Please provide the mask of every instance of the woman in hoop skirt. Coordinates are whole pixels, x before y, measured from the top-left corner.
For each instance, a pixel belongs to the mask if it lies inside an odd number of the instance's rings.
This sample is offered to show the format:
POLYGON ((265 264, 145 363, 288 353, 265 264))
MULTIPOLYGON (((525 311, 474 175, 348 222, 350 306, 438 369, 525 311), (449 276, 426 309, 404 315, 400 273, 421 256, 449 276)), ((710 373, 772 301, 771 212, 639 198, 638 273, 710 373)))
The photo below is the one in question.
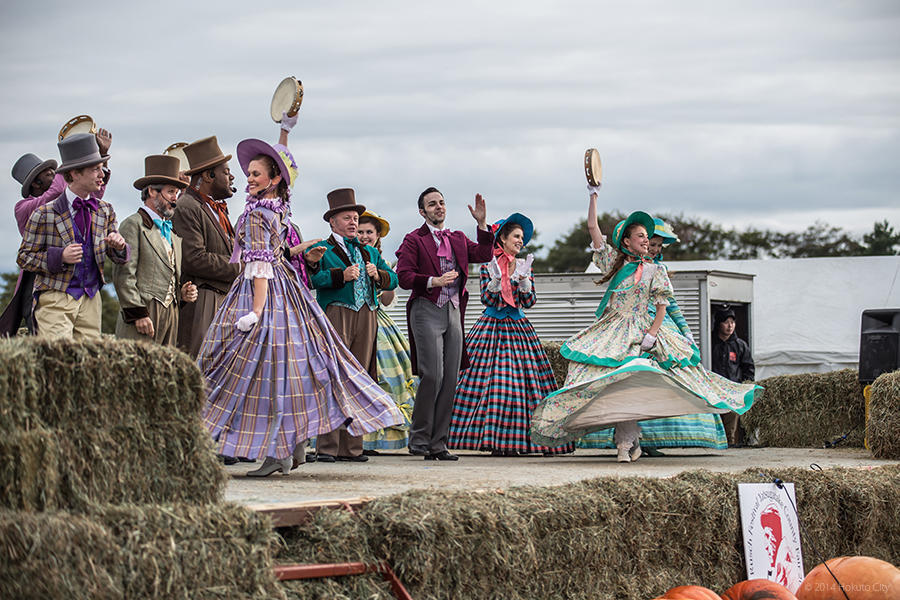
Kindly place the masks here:
MULTIPOLYGON (((261 467, 247 475, 262 477, 280 470, 287 476, 292 468, 292 454, 296 445, 316 435, 328 433, 344 424, 353 435, 361 435, 400 423, 404 420, 389 396, 382 391, 344 345, 289 261, 291 251, 286 243, 291 189, 299 170, 286 145, 288 132, 297 119, 284 116, 279 143, 273 146, 255 138, 242 141, 237 148, 237 157, 248 179, 246 208, 237 223, 233 262, 242 261, 245 271, 234 283, 206 335, 197 361, 207 381, 208 397, 202 420, 217 444, 217 452, 225 456, 267 459, 261 467)), ((309 250, 306 258, 312 263, 321 258, 321 251, 309 250)))
POLYGON ((481 300, 486 309, 466 337, 466 346, 469 350, 470 365, 461 375, 454 399, 449 442, 449 448, 489 451, 495 456, 541 453, 548 455, 573 452, 575 445, 554 443, 543 445, 532 443, 529 434, 531 413, 539 401, 557 387, 550 363, 535 331, 520 309, 532 307, 536 301, 531 268, 532 255, 523 260, 515 257, 532 237, 533 227, 531 220, 517 212, 494 225, 495 235, 494 258, 480 269, 481 300))

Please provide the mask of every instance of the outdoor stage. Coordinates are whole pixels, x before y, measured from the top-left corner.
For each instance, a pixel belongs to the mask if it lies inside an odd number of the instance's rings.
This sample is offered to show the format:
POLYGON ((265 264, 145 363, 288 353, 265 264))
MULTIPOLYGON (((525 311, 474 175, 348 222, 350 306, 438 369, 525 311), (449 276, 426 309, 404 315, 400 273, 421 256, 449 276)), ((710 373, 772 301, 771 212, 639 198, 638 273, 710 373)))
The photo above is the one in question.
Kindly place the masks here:
POLYGON ((869 451, 859 448, 814 449, 808 448, 743 448, 718 451, 697 448, 693 449, 663 449, 665 457, 653 458, 643 456, 635 463, 617 464, 615 450, 578 450, 572 455, 553 457, 492 457, 484 453, 460 451, 458 462, 433 462, 398 451, 373 457, 367 463, 306 463, 287 476, 276 474, 264 479, 248 478, 243 475, 259 464, 240 463, 225 468, 232 477, 227 484, 225 499, 243 504, 304 502, 320 500, 344 500, 365 497, 380 497, 417 489, 446 490, 494 490, 522 486, 553 486, 600 477, 668 477, 685 471, 700 470, 736 473, 753 467, 774 476, 783 468, 808 468, 813 462, 824 469, 831 467, 865 468, 900 463, 896 461, 874 459, 869 451))

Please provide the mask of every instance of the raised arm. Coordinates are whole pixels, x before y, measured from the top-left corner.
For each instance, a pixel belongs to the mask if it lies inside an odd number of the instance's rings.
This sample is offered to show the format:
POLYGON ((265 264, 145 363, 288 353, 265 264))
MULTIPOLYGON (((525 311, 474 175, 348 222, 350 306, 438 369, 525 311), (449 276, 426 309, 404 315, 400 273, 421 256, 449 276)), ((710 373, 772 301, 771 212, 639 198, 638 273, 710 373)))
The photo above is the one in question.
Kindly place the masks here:
POLYGON ((593 247, 598 250, 603 248, 605 242, 597 220, 597 209, 596 205, 597 197, 597 193, 591 193, 590 195, 587 222, 587 226, 591 239, 593 247))

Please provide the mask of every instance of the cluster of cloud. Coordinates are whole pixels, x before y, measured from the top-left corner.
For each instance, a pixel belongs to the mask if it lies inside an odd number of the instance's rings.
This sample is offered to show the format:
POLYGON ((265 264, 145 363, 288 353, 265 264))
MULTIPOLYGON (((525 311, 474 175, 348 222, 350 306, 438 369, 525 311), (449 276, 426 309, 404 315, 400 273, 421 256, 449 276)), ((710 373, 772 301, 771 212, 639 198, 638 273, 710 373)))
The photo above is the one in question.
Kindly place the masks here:
MULTIPOLYGON (((818 218, 860 233, 880 218, 900 222, 896 157, 900 152, 900 46, 896 42, 900 9, 895 3, 794 2, 663 2, 529 1, 490 3, 328 2, 273 8, 234 2, 178 3, 166 1, 138 4, 102 2, 76 12, 66 2, 5 5, 2 32, 0 163, 9 166, 25 151, 55 158, 56 131, 71 116, 85 112, 114 134, 110 198, 122 218, 137 209, 140 199, 130 183, 142 175, 143 157, 174 143, 216 134, 227 153, 247 136, 275 140, 278 131, 267 115, 274 85, 288 74, 302 79, 306 94, 291 145, 302 171, 292 201, 296 218, 308 238, 327 235, 325 194, 336 187, 355 187, 359 200, 392 221, 392 233, 385 243, 390 258, 404 233, 421 223, 414 203, 420 190, 433 184, 446 193, 451 228, 475 228, 464 205, 483 192, 492 220, 517 210, 532 217, 547 244, 584 216, 587 203, 581 162, 585 148, 598 147, 604 162, 603 208, 679 212, 730 226, 800 230, 818 218)), ((0 220, 0 269, 12 269, 18 244, 14 221, 0 220)), ((11 210, 20 189, 9 177, 2 185, 11 210)), ((230 203, 234 219, 242 208, 242 191, 230 203)), ((235 159, 239 190, 245 185, 235 159)))

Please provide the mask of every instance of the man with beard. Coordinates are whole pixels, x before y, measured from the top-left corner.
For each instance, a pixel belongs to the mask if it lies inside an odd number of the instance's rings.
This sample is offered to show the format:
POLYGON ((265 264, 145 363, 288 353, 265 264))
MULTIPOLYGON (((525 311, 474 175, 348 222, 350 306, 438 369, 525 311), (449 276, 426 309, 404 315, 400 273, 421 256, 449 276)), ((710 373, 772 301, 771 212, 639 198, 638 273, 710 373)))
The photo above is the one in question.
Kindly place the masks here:
POLYGON ((134 182, 134 187, 140 190, 144 205, 121 223, 120 232, 132 250, 131 260, 117 267, 114 274, 114 283, 121 308, 116 327, 116 337, 128 339, 152 340, 163 345, 175 346, 178 330, 179 300, 192 304, 197 298, 197 288, 189 280, 180 285, 181 261, 181 239, 172 233, 172 221, 179 190, 188 185, 178 178, 179 159, 173 156, 155 155, 145 157, 145 176, 134 182))
POLYGON ((182 262, 181 281, 192 281, 198 288, 197 301, 183 307, 179 320, 177 344, 182 349, 196 359, 204 337, 215 314, 241 270, 241 264, 230 262, 235 232, 229 217, 226 201, 236 190, 231 186, 234 179, 228 165, 231 155, 224 155, 219 148, 216 137, 212 136, 192 143, 183 148, 191 168, 186 172, 192 179, 177 203, 172 220, 174 230, 182 241, 182 262))
POLYGON ((58 143, 62 162, 57 171, 63 174, 67 186, 59 198, 36 209, 27 220, 17 262, 21 268, 35 273, 34 291, 36 296, 34 316, 39 335, 46 338, 86 339, 100 337, 102 308, 100 289, 104 283, 104 262, 107 257, 119 265, 128 261, 130 253, 124 238, 118 233, 115 212, 109 203, 96 197, 105 181, 104 165, 110 156, 102 155, 94 134, 73 134, 58 143))
POLYGON ((455 461, 458 457, 447 451, 453 401, 459 370, 468 365, 464 345, 463 324, 468 295, 465 286, 470 263, 489 262, 493 255, 493 235, 487 228, 485 203, 480 193, 475 196, 475 207, 469 206, 469 211, 478 224, 477 242, 470 240, 462 231, 452 231, 444 227, 446 208, 443 196, 435 187, 429 187, 420 194, 418 200, 419 214, 426 220, 422 226, 406 235, 397 253, 399 260, 397 270, 400 288, 412 290, 407 305, 407 320, 414 372, 419 375, 420 381, 415 400, 408 449, 411 454, 424 456, 426 460, 455 461))

